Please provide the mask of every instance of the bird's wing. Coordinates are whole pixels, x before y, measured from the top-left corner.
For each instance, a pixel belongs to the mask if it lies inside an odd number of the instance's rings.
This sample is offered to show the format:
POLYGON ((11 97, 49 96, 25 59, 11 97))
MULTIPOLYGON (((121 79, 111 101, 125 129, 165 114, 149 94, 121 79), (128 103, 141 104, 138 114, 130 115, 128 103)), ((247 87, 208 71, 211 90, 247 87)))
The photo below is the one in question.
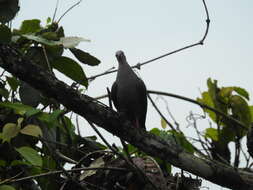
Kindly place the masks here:
POLYGON ((144 83, 140 78, 138 81, 138 88, 139 96, 139 100, 143 109, 143 110, 147 110, 147 92, 146 87, 144 83))
POLYGON ((147 109, 147 92, 146 87, 144 83, 140 78, 138 81, 138 100, 139 104, 138 107, 139 105, 138 113, 139 111, 138 115, 140 124, 143 128, 145 128, 145 124, 147 109))
POLYGON ((113 102, 113 103, 117 110, 119 109, 119 106, 117 100, 117 82, 115 81, 112 86, 111 91, 111 95, 110 93, 111 99, 113 102))

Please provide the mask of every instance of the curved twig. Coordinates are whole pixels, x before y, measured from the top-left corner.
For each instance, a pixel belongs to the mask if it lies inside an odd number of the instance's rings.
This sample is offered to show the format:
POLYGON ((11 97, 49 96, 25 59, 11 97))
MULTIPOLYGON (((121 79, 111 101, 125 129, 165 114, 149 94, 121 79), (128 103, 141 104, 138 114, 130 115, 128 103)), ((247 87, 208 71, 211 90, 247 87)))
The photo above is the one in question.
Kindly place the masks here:
POLYGON ((201 108, 208 109, 219 115, 220 115, 229 120, 233 122, 241 127, 245 128, 243 129, 247 129, 247 128, 244 124, 237 120, 216 109, 209 106, 205 104, 199 102, 195 100, 182 96, 170 93, 169 93, 158 91, 149 90, 148 93, 155 94, 156 94, 172 97, 183 100, 199 105, 201 108))
MULTIPOLYGON (((203 36, 200 41, 183 47, 167 53, 149 60, 141 63, 138 63, 135 65, 131 67, 134 68, 140 69, 140 67, 147 64, 155 61, 165 57, 179 52, 185 50, 199 45, 203 45, 206 38, 208 34, 210 25, 210 21, 208 9, 205 1, 206 0, 202 0, 204 7, 206 15, 206 28, 203 36)), ((98 77, 113 73, 117 71, 117 69, 113 70, 110 71, 106 72, 105 72, 89 77, 88 80, 93 80, 98 77)))
POLYGON ((81 3, 82 0, 79 0, 79 1, 66 10, 63 14, 58 20, 56 23, 59 23, 62 18, 72 9, 81 3))

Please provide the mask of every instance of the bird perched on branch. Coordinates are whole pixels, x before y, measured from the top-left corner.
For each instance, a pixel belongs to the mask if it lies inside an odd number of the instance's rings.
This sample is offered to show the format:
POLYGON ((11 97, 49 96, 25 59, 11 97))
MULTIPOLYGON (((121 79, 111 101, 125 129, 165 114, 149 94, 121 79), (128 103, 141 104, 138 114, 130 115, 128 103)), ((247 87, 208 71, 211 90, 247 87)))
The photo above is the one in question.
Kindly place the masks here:
POLYGON ((115 106, 119 113, 123 113, 127 119, 131 121, 134 126, 138 128, 146 129, 145 124, 147 109, 147 94, 146 87, 144 83, 135 73, 132 69, 127 62, 126 58, 123 51, 116 51, 116 57, 118 61, 119 67, 118 65, 118 70, 116 80, 113 85, 111 91, 111 98, 115 106))

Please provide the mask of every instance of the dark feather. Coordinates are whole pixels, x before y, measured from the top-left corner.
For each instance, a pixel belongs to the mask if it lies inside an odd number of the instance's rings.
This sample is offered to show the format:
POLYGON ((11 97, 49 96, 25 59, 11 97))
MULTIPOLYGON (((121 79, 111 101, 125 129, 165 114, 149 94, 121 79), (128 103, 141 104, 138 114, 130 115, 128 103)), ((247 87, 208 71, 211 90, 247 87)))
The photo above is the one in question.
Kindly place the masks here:
POLYGON ((112 86, 111 91, 111 99, 116 109, 119 110, 119 106, 117 102, 117 82, 115 81, 112 86))

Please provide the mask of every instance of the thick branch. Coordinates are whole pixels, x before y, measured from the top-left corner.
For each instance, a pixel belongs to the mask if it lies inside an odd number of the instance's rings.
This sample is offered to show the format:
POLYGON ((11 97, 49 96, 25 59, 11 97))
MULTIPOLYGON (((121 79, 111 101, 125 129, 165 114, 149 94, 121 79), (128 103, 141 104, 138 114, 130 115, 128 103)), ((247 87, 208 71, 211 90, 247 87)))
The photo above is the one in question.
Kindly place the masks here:
POLYGON ((55 99, 69 109, 80 115, 111 133, 132 144, 141 150, 152 156, 158 157, 180 168, 196 175, 204 178, 212 182, 229 188, 246 190, 253 188, 253 174, 239 170, 237 171, 233 168, 214 161, 207 160, 199 158, 184 151, 181 148, 163 140, 156 136, 135 128, 127 121, 123 119, 115 112, 108 107, 100 103, 89 96, 83 95, 58 79, 50 73, 44 70, 40 67, 23 58, 15 49, 7 45, 0 45, 0 66, 20 79, 26 82, 43 93, 45 95, 55 99))

